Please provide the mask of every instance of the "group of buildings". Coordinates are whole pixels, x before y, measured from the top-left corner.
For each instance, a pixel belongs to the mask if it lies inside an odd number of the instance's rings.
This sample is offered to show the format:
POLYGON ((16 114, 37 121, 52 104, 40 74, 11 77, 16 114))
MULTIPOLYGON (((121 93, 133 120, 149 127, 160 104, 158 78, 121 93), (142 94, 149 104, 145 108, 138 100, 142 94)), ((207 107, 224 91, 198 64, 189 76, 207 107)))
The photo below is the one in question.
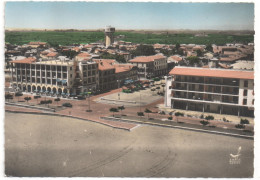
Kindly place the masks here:
POLYGON ((32 42, 23 46, 31 48, 23 52, 24 58, 18 48, 6 50, 6 57, 11 58, 8 65, 11 70, 11 85, 13 89, 28 92, 46 92, 52 94, 73 94, 77 95, 85 92, 100 93, 113 89, 123 85, 125 81, 130 80, 135 81, 141 79, 149 79, 153 77, 166 77, 165 96, 165 106, 177 109, 192 110, 204 112, 210 112, 246 116, 254 116, 254 71, 249 68, 232 69, 232 63, 236 63, 244 58, 249 62, 253 62, 253 45, 229 44, 225 46, 217 46, 213 45, 213 52, 204 53, 204 57, 200 57, 200 64, 196 64, 197 67, 187 67, 186 57, 191 56, 196 56, 198 51, 205 52, 206 45, 189 45, 181 44, 180 47, 185 55, 173 55, 168 57, 159 51, 163 49, 172 49, 174 45, 165 45, 155 44, 154 48, 157 53, 156 55, 131 57, 130 50, 135 49, 138 45, 130 42, 118 41, 114 42, 114 36, 115 28, 108 26, 105 30, 105 45, 97 43, 73 47, 64 47, 63 50, 72 50, 78 53, 77 56, 72 59, 65 56, 60 56, 57 51, 46 43, 42 42, 32 42), (124 55, 127 63, 119 63, 114 59, 100 59, 100 52, 117 53, 124 55), (108 47, 116 47, 122 50, 117 50, 108 47))
POLYGON ((56 94, 63 94, 61 93, 70 94, 74 94, 78 95, 83 92, 87 92, 100 93, 109 90, 117 88, 117 83, 120 82, 120 83, 127 78, 131 78, 133 80, 138 80, 137 71, 136 67, 130 64, 116 64, 114 60, 95 59, 87 60, 63 60, 59 59, 51 60, 46 60, 38 61, 36 58, 31 57, 23 59, 10 62, 11 66, 11 84, 13 88, 23 91, 30 92, 46 92, 56 94))

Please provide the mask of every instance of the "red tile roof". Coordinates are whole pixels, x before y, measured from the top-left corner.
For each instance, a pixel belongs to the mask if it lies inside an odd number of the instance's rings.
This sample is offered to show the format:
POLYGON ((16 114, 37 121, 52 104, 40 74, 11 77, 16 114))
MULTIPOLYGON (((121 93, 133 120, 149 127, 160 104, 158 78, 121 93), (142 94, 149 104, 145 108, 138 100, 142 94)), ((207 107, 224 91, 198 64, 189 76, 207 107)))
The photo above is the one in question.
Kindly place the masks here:
POLYGON ((32 45, 46 45, 48 43, 44 42, 30 42, 27 44, 32 45))
POLYGON ((137 62, 141 63, 152 62, 157 59, 161 59, 166 57, 162 55, 154 55, 152 56, 140 56, 133 59, 128 62, 130 62, 134 63, 137 62))
POLYGON ((178 61, 178 62, 183 60, 183 58, 179 56, 173 55, 175 56, 170 56, 170 59, 177 61, 178 61))
POLYGON ((116 70, 115 73, 119 73, 129 71, 135 66, 131 65, 128 65, 114 64, 115 70, 116 70))
POLYGON ((50 57, 54 57, 59 53, 52 52, 50 53, 49 53, 45 56, 50 57))
POLYGON ((169 74, 172 75, 179 75, 196 76, 215 77, 229 78, 242 79, 254 79, 254 71, 245 71, 220 69, 212 69, 196 68, 180 67, 176 67, 172 69, 169 74))
POLYGON ((116 61, 113 59, 93 59, 94 62, 98 63, 98 69, 102 71, 106 70, 115 69, 115 68, 112 64, 116 61))
POLYGON ((89 45, 85 45, 84 48, 91 48, 95 45, 93 45, 87 44, 89 45))
POLYGON ((109 63, 107 62, 100 62, 98 65, 98 69, 101 71, 114 69, 116 68, 109 63))
POLYGON ((88 53, 81 53, 76 56, 80 57, 85 57, 92 56, 88 53))
POLYGON ((34 62, 36 62, 36 58, 33 57, 29 57, 24 59, 11 61, 11 63, 17 63, 30 64, 34 62))
POLYGON ((47 51, 43 51, 39 54, 46 55, 50 53, 47 51))

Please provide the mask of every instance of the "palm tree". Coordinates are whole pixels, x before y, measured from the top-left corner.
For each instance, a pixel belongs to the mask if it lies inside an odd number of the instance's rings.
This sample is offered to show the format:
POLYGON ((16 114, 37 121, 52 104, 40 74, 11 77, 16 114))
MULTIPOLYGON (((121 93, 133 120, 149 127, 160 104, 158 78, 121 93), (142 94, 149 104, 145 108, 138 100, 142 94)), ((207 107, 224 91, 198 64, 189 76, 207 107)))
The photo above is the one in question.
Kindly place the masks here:
POLYGON ((162 84, 163 90, 163 94, 164 92, 164 90, 165 84, 162 84))
POLYGON ((19 101, 19 97, 24 95, 23 94, 23 93, 18 92, 14 94, 16 95, 14 96, 18 97, 18 103, 19 101))
POLYGON ((155 88, 158 89, 158 94, 159 92, 160 87, 159 86, 155 88))
POLYGON ((57 98, 53 100, 57 102, 57 106, 59 101, 60 101, 60 98, 57 98))
POLYGON ((156 90, 153 88, 150 90, 153 92, 156 90))
POLYGON ((148 117, 148 121, 149 119, 149 113, 153 112, 152 111, 146 108, 144 112, 147 113, 148 117))
POLYGON ((6 98, 9 102, 9 99, 13 99, 13 95, 9 94, 6 94, 5 96, 5 100, 6 98))
POLYGON ((114 113, 119 111, 118 110, 117 108, 110 108, 110 110, 108 111, 113 112, 113 116, 114 118, 114 113))
POLYGON ((38 99, 42 97, 37 95, 33 97, 35 98, 33 99, 36 99, 37 100, 37 104, 38 104, 38 99))
POLYGON ((28 105, 28 101, 32 100, 31 99, 31 97, 26 97, 23 99, 27 101, 27 103, 28 105))
POLYGON ((141 116, 144 116, 144 113, 142 112, 137 112, 137 114, 140 118, 141 121, 141 116))
POLYGON ((122 110, 126 109, 125 108, 124 106, 119 106, 118 108, 121 112, 121 117, 122 115, 122 110))
POLYGON ((199 122, 204 126, 208 125, 209 123, 209 121, 208 121, 203 120, 199 122))
POLYGON ((52 100, 48 100, 44 102, 46 102, 47 105, 48 103, 48 107, 49 109, 49 104, 53 103, 52 102, 52 100))

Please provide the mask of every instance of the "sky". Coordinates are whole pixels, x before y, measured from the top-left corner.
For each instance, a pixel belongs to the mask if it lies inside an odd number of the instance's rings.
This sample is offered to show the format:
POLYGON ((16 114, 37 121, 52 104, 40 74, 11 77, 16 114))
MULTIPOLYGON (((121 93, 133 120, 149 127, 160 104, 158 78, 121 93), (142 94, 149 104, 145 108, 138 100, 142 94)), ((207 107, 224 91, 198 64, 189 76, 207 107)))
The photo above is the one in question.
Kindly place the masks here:
POLYGON ((6 2, 5 7, 5 28, 25 28, 48 29, 99 29, 103 28, 107 25, 111 25, 118 29, 185 29, 198 30, 202 29, 223 30, 254 30, 254 3, 180 3, 166 2, 162 3, 156 2, 75 2, 29 2, 6 2))

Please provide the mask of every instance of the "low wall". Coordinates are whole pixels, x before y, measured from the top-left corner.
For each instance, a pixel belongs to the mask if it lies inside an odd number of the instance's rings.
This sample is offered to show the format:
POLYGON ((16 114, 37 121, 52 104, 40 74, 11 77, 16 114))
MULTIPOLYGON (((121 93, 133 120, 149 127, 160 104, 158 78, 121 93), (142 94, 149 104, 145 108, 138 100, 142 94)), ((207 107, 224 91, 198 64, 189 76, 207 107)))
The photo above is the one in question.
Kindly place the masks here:
POLYGON ((55 109, 42 107, 28 105, 15 103, 7 102, 4 103, 7 105, 22 107, 34 109, 46 111, 55 112, 55 109))

